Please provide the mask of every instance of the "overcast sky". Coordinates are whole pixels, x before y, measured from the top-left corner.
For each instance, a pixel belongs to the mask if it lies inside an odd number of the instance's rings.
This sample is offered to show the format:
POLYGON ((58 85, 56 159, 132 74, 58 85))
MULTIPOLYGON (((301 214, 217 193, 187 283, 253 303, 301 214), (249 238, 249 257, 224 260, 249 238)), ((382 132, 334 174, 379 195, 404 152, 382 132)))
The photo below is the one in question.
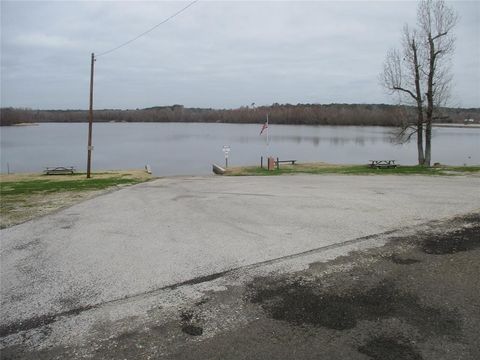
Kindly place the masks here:
MULTIPOLYGON (((417 3, 412 1, 315 1, 311 2, 249 1, 225 2, 199 1, 177 17, 129 45, 96 60, 94 108, 140 108, 160 105, 183 104, 188 107, 234 108, 254 102, 258 105, 277 103, 394 103, 395 99, 389 96, 379 84, 378 78, 387 49, 399 45, 403 23, 414 24, 417 3)), ((132 1, 1 1, 1 105, 45 109, 88 109, 90 54, 104 52, 136 36, 182 8, 190 2, 132 1)), ((453 65, 454 83, 451 106, 480 107, 480 1, 456 1, 448 3, 460 14, 460 21, 455 30, 457 41, 453 65)))

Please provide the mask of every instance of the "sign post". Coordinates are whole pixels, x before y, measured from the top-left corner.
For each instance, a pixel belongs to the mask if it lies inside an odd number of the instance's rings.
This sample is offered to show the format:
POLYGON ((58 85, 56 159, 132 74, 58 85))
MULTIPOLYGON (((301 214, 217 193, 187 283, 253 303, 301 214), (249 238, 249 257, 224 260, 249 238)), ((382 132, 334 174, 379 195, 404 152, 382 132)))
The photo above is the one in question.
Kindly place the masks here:
POLYGON ((228 159, 229 153, 231 149, 230 150, 230 146, 226 145, 224 145, 222 149, 223 153, 224 151, 225 159, 225 168, 228 168, 228 159))
POLYGON ((93 108, 93 92, 94 70, 95 56, 93 52, 91 55, 91 63, 90 86, 89 109, 88 117, 89 121, 88 132, 88 139, 87 162, 87 173, 86 177, 89 178, 91 177, 91 160, 93 147, 92 144, 93 108))

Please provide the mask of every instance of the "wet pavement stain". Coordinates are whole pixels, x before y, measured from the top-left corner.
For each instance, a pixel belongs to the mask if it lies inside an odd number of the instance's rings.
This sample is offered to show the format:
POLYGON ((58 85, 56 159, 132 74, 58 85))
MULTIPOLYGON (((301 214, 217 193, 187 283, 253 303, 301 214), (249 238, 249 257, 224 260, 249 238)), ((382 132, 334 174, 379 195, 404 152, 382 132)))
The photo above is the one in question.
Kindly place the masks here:
POLYGON ((195 306, 201 306, 207 303, 210 299, 207 297, 205 297, 195 303, 195 306))
POLYGON ((22 331, 24 331, 44 326, 54 322, 57 316, 53 315, 42 315, 44 316, 33 317, 29 319, 24 320, 20 322, 3 325, 0 326, 0 337, 4 337, 22 331))
POLYGON ((18 245, 13 248, 15 250, 22 250, 29 249, 29 248, 37 246, 40 242, 40 239, 36 238, 26 243, 18 245))
POLYGON ((389 258, 393 263, 401 265, 409 265, 420 262, 421 261, 416 259, 410 258, 403 258, 396 254, 392 254, 390 258, 389 258))
POLYGON ((192 324, 187 324, 182 326, 182 332, 192 336, 199 336, 203 334, 203 329, 201 326, 197 326, 192 324))
POLYGON ((183 310, 180 314, 180 318, 182 322, 182 326, 181 328, 182 332, 192 336, 199 336, 203 334, 203 327, 200 326, 195 324, 196 321, 194 320, 195 316, 195 314, 193 310, 183 310))
POLYGON ((423 252, 434 255, 441 255, 458 253, 459 252, 468 251, 480 248, 480 225, 476 224, 475 226, 463 228, 453 232, 445 234, 430 237, 423 241, 422 248, 423 252))
POLYGON ((265 310, 268 316, 276 320, 284 321, 300 326, 305 324, 337 330, 345 330, 354 328, 360 320, 374 321, 391 318, 399 318, 420 329, 424 333, 456 334, 461 330, 453 311, 434 308, 421 304, 416 296, 398 290, 391 281, 382 281, 370 289, 366 289, 360 286, 351 289, 345 293, 334 293, 322 289, 320 284, 313 282, 289 282, 285 280, 278 280, 263 285, 261 281, 250 284, 248 297, 250 302, 258 304, 265 310))
POLYGON ((423 358, 418 351, 413 348, 410 344, 404 343, 396 339, 385 337, 379 337, 371 340, 364 345, 358 348, 359 352, 368 356, 375 360, 422 360, 423 358))
POLYGON ((35 329, 44 326, 49 325, 55 322, 60 318, 79 314, 82 312, 98 307, 98 305, 86 305, 55 314, 51 314, 43 315, 26 319, 18 322, 2 325, 0 325, 0 337, 4 337, 10 335, 15 334, 21 331, 25 331, 35 329))
POLYGON ((192 320, 194 315, 194 312, 191 310, 184 310, 180 313, 180 317, 183 322, 188 322, 192 320))
POLYGON ((127 331, 123 333, 122 333, 116 337, 117 342, 122 343, 132 339, 136 337, 138 337, 138 332, 132 331, 127 331))

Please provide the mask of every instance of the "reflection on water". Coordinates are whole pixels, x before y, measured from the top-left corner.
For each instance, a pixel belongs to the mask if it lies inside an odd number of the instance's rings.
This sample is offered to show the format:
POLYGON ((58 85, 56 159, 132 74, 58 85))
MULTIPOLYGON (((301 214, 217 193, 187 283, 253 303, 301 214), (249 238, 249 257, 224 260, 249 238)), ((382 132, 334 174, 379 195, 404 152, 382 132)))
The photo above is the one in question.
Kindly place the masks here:
POLYGON ((333 145, 338 146, 343 146, 347 144, 352 143, 359 146, 363 146, 367 143, 374 144, 379 141, 390 143, 392 143, 392 139, 388 137, 384 137, 380 138, 371 136, 357 136, 352 138, 335 136, 331 137, 321 136, 301 136, 298 135, 294 136, 272 136, 271 140, 275 142, 283 142, 281 143, 293 142, 297 144, 301 144, 303 142, 311 143, 315 146, 318 146, 322 143, 326 142, 333 145))
MULTIPOLYGON (((314 146, 318 146, 322 143, 329 143, 333 145, 345 145, 351 143, 359 146, 363 146, 367 143, 374 144, 377 142, 395 143, 395 139, 390 136, 384 136, 380 137, 376 136, 356 136, 351 138, 347 137, 333 136, 319 136, 297 135, 274 135, 269 136, 270 142, 283 143, 291 143, 300 144, 303 142, 313 144, 314 146)), ((208 134, 173 134, 175 135, 166 136, 163 140, 174 142, 188 140, 217 140, 225 138, 208 134)), ((260 137, 242 136, 230 136, 231 141, 243 144, 252 143, 261 143, 265 142, 265 137, 260 137)))
MULTIPOLYGON (((261 124, 191 124, 169 123, 165 124, 145 123, 103 123, 94 125, 93 140, 94 144, 93 169, 143 168, 144 164, 150 164, 156 175, 193 174, 209 174, 212 162, 222 164, 224 160, 222 149, 223 145, 231 145, 229 163, 233 165, 249 165, 259 163, 260 156, 270 155, 281 158, 296 159, 300 162, 321 161, 335 163, 365 163, 371 159, 395 159, 401 164, 416 164, 416 145, 414 140, 407 144, 396 144, 392 129, 379 127, 293 126, 270 125, 269 132, 270 144, 266 146, 266 135, 259 136, 261 124)), ((37 126, 15 127, 3 127, 1 134, 1 171, 6 172, 8 164, 12 172, 42 171, 45 166, 74 166, 80 170, 85 169, 86 157, 87 124, 41 124, 37 126)), ((479 129, 445 128, 435 128, 433 135, 433 162, 462 165, 480 163, 479 129)))

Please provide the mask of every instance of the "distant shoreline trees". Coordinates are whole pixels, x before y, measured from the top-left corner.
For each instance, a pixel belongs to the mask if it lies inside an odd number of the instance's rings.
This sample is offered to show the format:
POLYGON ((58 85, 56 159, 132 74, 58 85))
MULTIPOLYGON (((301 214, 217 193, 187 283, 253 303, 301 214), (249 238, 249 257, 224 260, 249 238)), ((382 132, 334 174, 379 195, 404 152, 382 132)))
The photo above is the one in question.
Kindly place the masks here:
MULTIPOLYGON (((401 126, 404 113, 414 111, 413 107, 381 104, 296 104, 279 104, 275 103, 270 106, 244 107, 233 109, 186 108, 181 105, 162 106, 143 109, 129 110, 107 109, 94 111, 94 122, 194 122, 217 123, 263 123, 268 111, 270 124, 317 125, 383 126, 396 127, 401 126)), ((21 108, 1 108, 0 125, 12 125, 20 123, 42 123, 46 122, 79 123, 88 122, 88 110, 36 110, 21 108)), ((480 108, 464 109, 445 108, 441 111, 449 116, 440 121, 447 123, 463 123, 464 119, 471 118, 480 119, 480 108)))

